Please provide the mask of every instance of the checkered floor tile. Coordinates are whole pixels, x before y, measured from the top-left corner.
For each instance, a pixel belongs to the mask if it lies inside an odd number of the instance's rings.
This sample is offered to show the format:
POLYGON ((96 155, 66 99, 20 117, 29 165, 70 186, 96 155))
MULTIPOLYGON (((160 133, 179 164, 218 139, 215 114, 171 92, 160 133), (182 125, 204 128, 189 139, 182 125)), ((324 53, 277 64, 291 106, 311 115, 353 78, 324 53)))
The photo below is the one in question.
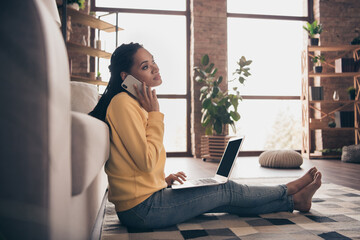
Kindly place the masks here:
MULTIPOLYGON (((101 235, 101 240, 120 239, 220 239, 287 239, 285 240, 294 239, 323 239, 327 240, 334 239, 360 239, 360 191, 344 187, 329 183, 323 183, 322 187, 318 190, 313 199, 312 210, 308 213, 300 213, 296 211, 292 213, 284 212, 247 217, 243 217, 229 214, 204 214, 188 221, 169 228, 161 229, 135 229, 123 227, 118 219, 113 204, 108 202, 106 206, 106 212, 101 235)), ((294 179, 278 179, 238 179, 237 181, 251 185, 272 185, 287 182, 294 179)))

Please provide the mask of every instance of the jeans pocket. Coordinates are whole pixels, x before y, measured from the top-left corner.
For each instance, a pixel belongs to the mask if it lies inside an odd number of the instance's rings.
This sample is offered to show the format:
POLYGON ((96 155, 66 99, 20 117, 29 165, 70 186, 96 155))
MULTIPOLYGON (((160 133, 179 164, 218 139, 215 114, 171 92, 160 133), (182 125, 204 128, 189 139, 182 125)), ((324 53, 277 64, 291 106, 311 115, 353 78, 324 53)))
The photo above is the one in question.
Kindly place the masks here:
POLYGON ((121 212, 117 212, 117 215, 119 219, 122 224, 128 227, 142 228, 146 228, 146 224, 145 219, 148 212, 148 208, 145 204, 141 203, 140 204, 129 210, 121 212))

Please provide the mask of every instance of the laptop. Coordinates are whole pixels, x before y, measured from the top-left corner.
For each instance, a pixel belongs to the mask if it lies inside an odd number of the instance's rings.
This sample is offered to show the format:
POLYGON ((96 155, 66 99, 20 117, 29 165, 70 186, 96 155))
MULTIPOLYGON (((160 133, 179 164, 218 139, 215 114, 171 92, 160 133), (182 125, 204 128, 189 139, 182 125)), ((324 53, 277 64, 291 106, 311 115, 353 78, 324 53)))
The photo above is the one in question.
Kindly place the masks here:
POLYGON ((217 185, 223 184, 227 182, 231 174, 235 161, 236 160, 243 141, 245 137, 236 137, 229 140, 218 167, 215 176, 211 178, 204 178, 188 180, 181 184, 180 183, 176 184, 171 185, 172 189, 180 189, 197 187, 217 185))

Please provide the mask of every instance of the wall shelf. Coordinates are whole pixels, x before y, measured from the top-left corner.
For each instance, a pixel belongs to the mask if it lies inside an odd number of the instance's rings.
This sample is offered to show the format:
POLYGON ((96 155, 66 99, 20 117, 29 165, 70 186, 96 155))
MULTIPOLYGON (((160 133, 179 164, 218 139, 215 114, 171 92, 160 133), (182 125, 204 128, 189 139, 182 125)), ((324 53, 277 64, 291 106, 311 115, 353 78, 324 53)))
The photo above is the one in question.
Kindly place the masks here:
MULTIPOLYGON (((81 24, 96 29, 102 30, 108 32, 115 32, 117 27, 107 22, 101 20, 89 15, 85 14, 81 12, 68 7, 67 8, 67 13, 70 17, 71 15, 71 20, 72 22, 81 24)), ((118 26, 118 31, 123 30, 125 30, 119 27, 118 26)))
MULTIPOLYGON (((71 22, 74 23, 80 24, 84 26, 103 31, 111 33, 116 33, 116 45, 117 43, 117 32, 124 29, 118 27, 116 22, 116 26, 93 16, 91 16, 81 11, 76 10, 68 6, 67 6, 66 2, 61 3, 57 2, 60 11, 62 11, 62 26, 66 26, 68 20, 67 16, 70 16, 71 22)), ((86 55, 91 56, 97 58, 110 59, 112 54, 108 52, 92 47, 68 41, 66 41, 66 45, 68 53, 76 53, 80 55, 86 55)), ((77 81, 89 83, 91 84, 107 86, 107 82, 97 80, 81 76, 70 74, 71 81, 77 81)), ((67 39, 67 32, 63 27, 63 31, 64 39, 67 39)), ((89 73, 83 72, 85 73, 79 73, 85 75, 89 73)))
POLYGON ((111 53, 106 52, 95 48, 90 47, 75 43, 71 42, 67 42, 66 46, 68 51, 77 52, 83 54, 89 55, 95 57, 103 58, 106 59, 110 59, 111 57, 111 53))
POLYGON ((355 77, 360 76, 360 72, 347 72, 345 73, 309 73, 309 77, 326 77, 331 78, 348 77, 355 77))
POLYGON ((72 75, 70 76, 71 80, 72 81, 76 81, 88 83, 96 85, 100 85, 107 86, 108 82, 106 82, 98 80, 88 78, 80 76, 72 75))
POLYGON ((308 51, 311 52, 318 51, 335 52, 345 51, 350 52, 355 51, 360 49, 360 45, 342 45, 340 46, 308 46, 308 51))
POLYGON ((302 94, 301 98, 302 104, 302 146, 302 154, 309 159, 322 158, 339 158, 339 155, 334 156, 322 155, 322 152, 315 149, 312 143, 315 131, 322 131, 337 132, 335 131, 354 133, 355 144, 360 144, 360 138, 359 124, 360 116, 360 102, 359 98, 360 80, 360 72, 351 72, 335 73, 334 65, 331 63, 336 59, 328 59, 325 64, 332 68, 331 72, 319 73, 314 73, 309 63, 314 54, 310 52, 316 52, 317 55, 323 52, 333 52, 339 57, 347 53, 352 54, 355 59, 357 59, 356 51, 360 50, 360 45, 347 45, 343 46, 308 46, 302 55, 302 94), (309 88, 325 84, 319 80, 328 79, 324 82, 334 79, 341 79, 344 78, 352 78, 354 87, 356 88, 358 93, 355 100, 348 100, 342 99, 338 101, 328 99, 320 100, 311 100, 309 88), (327 123, 331 120, 335 120, 335 116, 336 112, 340 112, 351 107, 354 112, 354 127, 338 127, 330 128, 327 123))

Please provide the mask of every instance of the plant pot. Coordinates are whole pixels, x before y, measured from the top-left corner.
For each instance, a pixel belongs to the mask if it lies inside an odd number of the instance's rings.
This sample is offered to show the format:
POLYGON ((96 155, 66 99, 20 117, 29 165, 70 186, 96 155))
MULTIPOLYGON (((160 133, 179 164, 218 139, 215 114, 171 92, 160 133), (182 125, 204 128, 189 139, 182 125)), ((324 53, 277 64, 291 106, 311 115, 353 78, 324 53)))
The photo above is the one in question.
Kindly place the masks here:
POLYGON ((319 46, 319 39, 317 38, 310 38, 310 45, 313 46, 319 46))
POLYGON ((314 66, 314 72, 317 73, 322 73, 322 71, 323 67, 321 66, 314 66))
POLYGON ((330 128, 335 128, 336 126, 336 125, 335 121, 330 121, 329 120, 328 125, 330 128))
POLYGON ((203 161, 210 160, 217 160, 217 161, 221 160, 221 158, 224 152, 228 142, 231 137, 231 136, 224 135, 220 135, 212 136, 205 135, 201 137, 201 158, 203 158, 203 161))

